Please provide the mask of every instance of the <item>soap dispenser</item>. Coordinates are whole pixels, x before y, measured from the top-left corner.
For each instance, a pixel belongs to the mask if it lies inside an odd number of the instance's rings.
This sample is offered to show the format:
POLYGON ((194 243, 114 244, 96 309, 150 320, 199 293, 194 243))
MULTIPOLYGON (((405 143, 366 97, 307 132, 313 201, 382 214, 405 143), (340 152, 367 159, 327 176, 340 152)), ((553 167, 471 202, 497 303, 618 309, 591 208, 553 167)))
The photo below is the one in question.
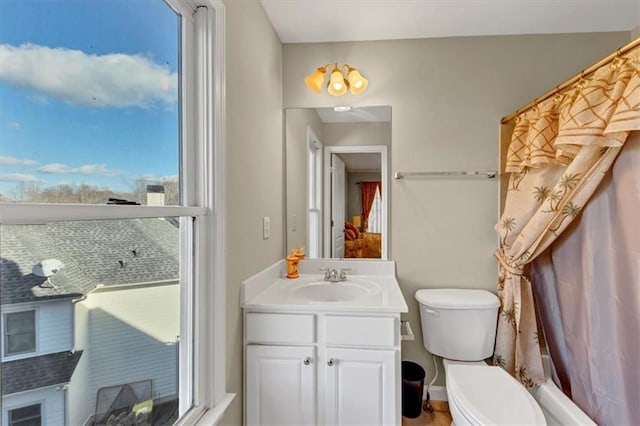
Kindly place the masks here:
POLYGON ((299 277, 298 272, 298 262, 300 261, 300 257, 297 254, 297 250, 293 249, 290 254, 290 255, 286 257, 287 267, 287 278, 291 278, 291 279, 299 277))

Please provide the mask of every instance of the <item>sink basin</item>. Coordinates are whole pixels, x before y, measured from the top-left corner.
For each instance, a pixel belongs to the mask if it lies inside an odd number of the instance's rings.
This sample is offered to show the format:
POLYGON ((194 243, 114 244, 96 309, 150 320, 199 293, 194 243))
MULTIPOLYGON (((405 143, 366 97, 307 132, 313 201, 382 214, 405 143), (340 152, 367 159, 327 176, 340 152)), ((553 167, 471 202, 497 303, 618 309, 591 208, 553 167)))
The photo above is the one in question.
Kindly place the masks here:
POLYGON ((318 281, 304 284, 297 286, 292 289, 292 296, 298 300, 305 301, 312 303, 339 302, 345 302, 366 299, 381 293, 381 287, 376 283, 372 281, 360 279, 354 279, 343 282, 334 283, 323 281, 318 281))

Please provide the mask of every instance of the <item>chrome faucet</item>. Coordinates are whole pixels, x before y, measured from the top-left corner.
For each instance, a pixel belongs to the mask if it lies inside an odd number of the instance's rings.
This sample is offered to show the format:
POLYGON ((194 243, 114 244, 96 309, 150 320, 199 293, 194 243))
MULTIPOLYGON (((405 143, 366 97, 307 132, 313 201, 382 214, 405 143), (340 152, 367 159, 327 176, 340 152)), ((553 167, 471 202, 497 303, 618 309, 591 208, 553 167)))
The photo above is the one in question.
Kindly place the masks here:
POLYGON ((339 273, 336 269, 322 268, 321 271, 324 271, 324 281, 335 283, 343 281, 347 281, 347 277, 346 272, 352 270, 349 268, 345 268, 341 269, 339 273))
POLYGON ((324 281, 333 282, 335 282, 334 283, 339 281, 339 278, 338 273, 336 269, 332 269, 326 268, 324 269, 323 269, 325 273, 324 277, 324 281))
POLYGON ((342 268, 340 271, 339 280, 342 281, 347 281, 347 277, 346 272, 352 271, 351 270, 351 268, 342 268))

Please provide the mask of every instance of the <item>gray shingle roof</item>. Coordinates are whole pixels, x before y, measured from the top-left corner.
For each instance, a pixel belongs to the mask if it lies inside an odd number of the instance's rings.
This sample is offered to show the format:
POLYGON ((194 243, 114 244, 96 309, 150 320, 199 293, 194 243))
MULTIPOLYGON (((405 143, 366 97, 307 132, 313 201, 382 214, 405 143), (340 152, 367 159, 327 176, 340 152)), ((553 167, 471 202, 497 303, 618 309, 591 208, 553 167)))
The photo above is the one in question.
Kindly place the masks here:
POLYGON ((116 285, 179 279, 179 234, 176 221, 159 219, 126 219, 122 220, 104 220, 59 222, 42 225, 0 225, 0 301, 2 305, 64 297, 77 297, 87 293, 99 285, 116 285), (36 262, 52 258, 61 260, 65 266, 50 280, 57 288, 52 287, 44 278, 32 274, 31 269, 36 262))
POLYGON ((73 353, 68 351, 44 355, 13 361, 3 362, 1 367, 2 379, 1 383, 2 395, 7 395, 47 386, 63 384, 68 383, 79 361, 83 351, 80 350, 73 353))

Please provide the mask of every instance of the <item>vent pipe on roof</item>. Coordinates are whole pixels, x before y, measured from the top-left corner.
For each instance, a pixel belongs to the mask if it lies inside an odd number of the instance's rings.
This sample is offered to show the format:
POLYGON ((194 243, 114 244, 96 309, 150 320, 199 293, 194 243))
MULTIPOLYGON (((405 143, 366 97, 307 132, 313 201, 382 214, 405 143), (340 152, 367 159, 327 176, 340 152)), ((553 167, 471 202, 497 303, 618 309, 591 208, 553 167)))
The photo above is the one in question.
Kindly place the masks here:
POLYGON ((147 197, 146 204, 149 206, 165 206, 165 189, 163 185, 147 185, 147 197))

